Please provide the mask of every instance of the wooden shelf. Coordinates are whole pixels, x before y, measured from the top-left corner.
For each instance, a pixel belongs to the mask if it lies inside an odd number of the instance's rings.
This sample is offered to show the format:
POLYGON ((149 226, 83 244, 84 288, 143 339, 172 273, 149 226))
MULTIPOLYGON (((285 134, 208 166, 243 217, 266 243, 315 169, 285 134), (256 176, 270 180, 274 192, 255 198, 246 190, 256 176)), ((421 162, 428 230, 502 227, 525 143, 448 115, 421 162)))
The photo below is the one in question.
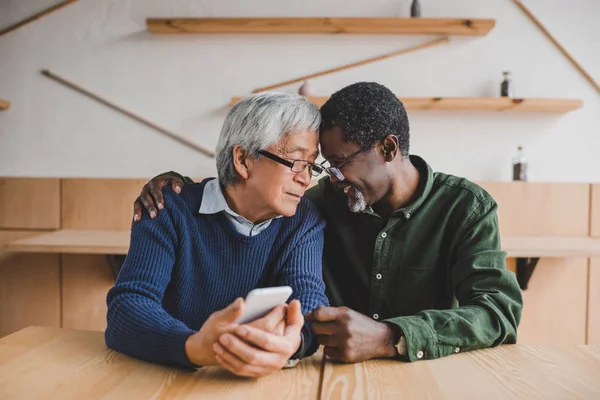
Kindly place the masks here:
MULTIPOLYGON (((513 98, 495 97, 468 97, 460 98, 456 97, 436 98, 423 98, 401 97, 402 102, 407 110, 466 110, 489 111, 543 112, 564 113, 580 108, 583 104, 582 100, 572 99, 513 98)), ((316 96, 307 98, 320 107, 330 98, 326 96, 316 96)), ((233 97, 230 105, 234 105, 244 97, 233 97)))
POLYGON ((10 102, 6 100, 0 99, 0 110, 5 110, 10 108, 11 104, 10 102))
MULTIPOLYGON (((130 230, 59 230, 9 242, 5 247, 5 251, 16 252, 43 253, 107 254, 123 255, 128 253, 130 239, 130 230)), ((519 258, 524 257, 532 258, 551 257, 585 257, 600 256, 600 238, 548 236, 550 237, 502 237, 501 241, 503 250, 507 252, 509 257, 519 258)))
POLYGON ((582 237, 569 237, 552 236, 548 237, 501 237, 502 249, 506 251, 508 257, 515 258, 531 258, 554 257, 581 257, 585 258, 600 255, 600 238, 582 237))
POLYGON ((319 18, 147 18, 146 23, 149 31, 153 33, 176 33, 221 34, 233 33, 242 34, 347 34, 410 34, 459 35, 482 36, 487 34, 495 25, 495 19, 453 19, 431 18, 324 18, 319 18))
POLYGON ((22 239, 10 242, 5 246, 4 250, 11 252, 40 253, 90 254, 119 255, 127 254, 130 240, 130 231, 100 230, 59 230, 56 231, 22 239))

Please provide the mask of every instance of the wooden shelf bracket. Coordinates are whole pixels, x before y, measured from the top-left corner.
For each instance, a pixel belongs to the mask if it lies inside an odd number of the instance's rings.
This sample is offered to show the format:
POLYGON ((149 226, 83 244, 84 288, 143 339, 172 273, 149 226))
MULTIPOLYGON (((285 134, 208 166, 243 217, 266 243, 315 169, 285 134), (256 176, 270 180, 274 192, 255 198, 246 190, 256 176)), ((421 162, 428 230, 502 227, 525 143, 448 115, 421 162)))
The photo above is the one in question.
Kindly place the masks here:
POLYGON ((528 284, 539 260, 539 257, 534 258, 516 258, 516 276, 521 290, 525 290, 528 288, 528 284))

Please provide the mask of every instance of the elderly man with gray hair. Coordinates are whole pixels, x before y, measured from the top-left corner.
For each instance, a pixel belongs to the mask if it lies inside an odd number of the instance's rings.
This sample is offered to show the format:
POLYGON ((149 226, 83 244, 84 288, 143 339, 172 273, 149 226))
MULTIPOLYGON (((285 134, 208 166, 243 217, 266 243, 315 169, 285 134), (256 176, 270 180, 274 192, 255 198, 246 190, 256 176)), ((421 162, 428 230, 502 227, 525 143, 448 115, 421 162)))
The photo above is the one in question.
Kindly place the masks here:
POLYGON ((109 347, 134 357, 157 363, 194 368, 199 366, 220 365, 238 375, 257 377, 266 375, 316 351, 318 343, 310 327, 304 324, 303 314, 328 303, 322 278, 323 231, 325 223, 314 206, 303 195, 311 180, 311 175, 318 175, 322 169, 314 163, 318 155, 318 133, 320 114, 316 106, 300 96, 277 93, 263 93, 245 98, 232 109, 225 120, 217 146, 218 179, 206 179, 200 183, 186 185, 177 197, 170 188, 165 190, 164 201, 168 205, 155 219, 145 218, 132 225, 130 249, 114 286, 107 295, 108 310, 105 340, 109 347), (235 324, 245 307, 242 297, 255 287, 289 285, 293 288, 292 302, 274 309, 265 317, 244 325, 235 324), (228 351, 223 344, 235 349, 235 354, 228 351), (252 366, 243 357, 252 356, 252 366))

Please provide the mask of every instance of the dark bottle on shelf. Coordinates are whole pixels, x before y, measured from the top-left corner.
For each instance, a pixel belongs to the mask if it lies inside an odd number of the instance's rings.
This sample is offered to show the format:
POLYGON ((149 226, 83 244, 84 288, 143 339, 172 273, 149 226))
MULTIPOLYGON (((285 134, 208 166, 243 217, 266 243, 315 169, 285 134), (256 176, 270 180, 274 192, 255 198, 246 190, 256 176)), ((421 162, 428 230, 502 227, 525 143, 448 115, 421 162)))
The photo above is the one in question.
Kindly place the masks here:
POLYGON ((527 172, 528 164, 524 154, 522 146, 518 146, 517 153, 513 159, 513 181, 527 181, 527 172))
POLYGON ((411 17, 420 17, 421 15, 421 10, 419 0, 413 0, 411 7, 411 17))
POLYGON ((501 96, 504 97, 513 97, 513 86, 510 74, 510 72, 503 72, 504 79, 503 80, 501 84, 501 96))

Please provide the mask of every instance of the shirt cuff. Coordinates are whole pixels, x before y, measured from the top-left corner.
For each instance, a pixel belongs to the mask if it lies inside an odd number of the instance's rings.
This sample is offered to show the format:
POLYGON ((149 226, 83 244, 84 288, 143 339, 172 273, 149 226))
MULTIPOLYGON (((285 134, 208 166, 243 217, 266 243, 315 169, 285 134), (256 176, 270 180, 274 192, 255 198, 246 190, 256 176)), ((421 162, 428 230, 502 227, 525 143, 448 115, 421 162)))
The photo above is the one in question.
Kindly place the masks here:
POLYGON ((438 358, 437 337, 436 333, 430 325, 419 317, 413 316, 404 316, 385 320, 385 322, 395 325, 402 331, 406 342, 406 355, 399 357, 406 361, 415 361, 423 359, 429 359, 438 358))

